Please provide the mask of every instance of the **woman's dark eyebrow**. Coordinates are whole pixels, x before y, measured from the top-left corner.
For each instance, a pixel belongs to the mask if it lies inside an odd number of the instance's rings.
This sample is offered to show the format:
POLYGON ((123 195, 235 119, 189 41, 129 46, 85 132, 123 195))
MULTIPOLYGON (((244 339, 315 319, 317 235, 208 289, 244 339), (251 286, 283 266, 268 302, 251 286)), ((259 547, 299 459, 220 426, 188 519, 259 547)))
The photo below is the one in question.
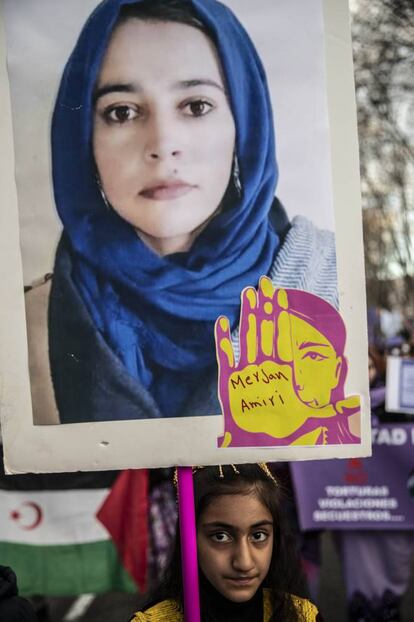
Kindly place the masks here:
MULTIPOLYGON (((107 83, 96 89, 93 96, 94 104, 100 98, 110 93, 116 92, 125 93, 140 93, 143 89, 139 84, 130 82, 132 83, 107 83)), ((224 93, 224 88, 218 83, 210 79, 192 79, 190 80, 184 80, 174 83, 173 88, 175 89, 190 88, 200 86, 211 86, 218 89, 224 93)))
POLYGON ((142 91, 141 87, 137 84, 131 83, 107 83, 100 87, 95 90, 93 95, 93 99, 94 103, 101 97, 109 93, 115 92, 130 93, 136 93, 142 91))
MULTIPOLYGON (((202 525, 205 528, 221 528, 229 530, 237 531, 238 529, 234 525, 221 522, 209 522, 202 525)), ((273 526, 273 520, 263 520, 253 524, 249 526, 250 529, 254 529, 266 526, 273 526)))
POLYGON ((273 521, 271 520, 262 520, 264 521, 260 521, 251 525, 250 528, 258 528, 266 526, 273 526, 273 521))
POLYGON ((177 82, 175 86, 178 88, 189 88, 199 86, 211 86, 218 89, 224 93, 224 87, 212 79, 205 78, 207 79, 198 79, 184 80, 177 82))

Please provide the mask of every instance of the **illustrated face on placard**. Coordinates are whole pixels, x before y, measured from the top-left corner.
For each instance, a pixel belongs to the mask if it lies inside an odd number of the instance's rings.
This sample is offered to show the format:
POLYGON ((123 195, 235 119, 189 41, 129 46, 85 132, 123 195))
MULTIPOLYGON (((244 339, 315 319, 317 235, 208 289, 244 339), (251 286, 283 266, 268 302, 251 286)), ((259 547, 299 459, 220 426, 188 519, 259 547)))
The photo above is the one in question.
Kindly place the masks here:
MULTIPOLYGON (((16 412, 25 413, 30 447, 46 432, 56 434, 56 442, 43 441, 52 454, 35 453, 50 464, 65 454, 64 469, 122 468, 226 461, 255 461, 261 452, 242 452, 234 459, 233 448, 355 444, 359 450, 360 437, 350 418, 359 423, 359 400, 344 396, 348 362, 356 355, 349 346, 345 356, 345 327, 338 312, 337 266, 347 271, 347 262, 337 254, 334 228, 343 211, 333 206, 344 197, 332 184, 332 168, 329 117, 352 106, 331 104, 338 85, 327 90, 327 76, 324 0, 302 0, 297 4, 259 0, 259 9, 249 2, 205 0, 71 0, 67 8, 51 0, 3 0, 1 11, 5 24, 12 108, 16 178, 28 342, 20 356, 26 371, 26 407, 16 406, 16 412), (70 450, 77 441, 86 444, 76 457, 70 450), (224 440, 216 447, 224 413, 224 440), (216 354, 214 334, 216 318, 219 347, 216 354), (234 345, 240 335, 241 354, 234 345)), ((340 313, 357 313, 348 301, 362 300, 362 293, 345 294, 340 313)), ((355 378, 362 377, 356 368, 347 393, 363 393, 355 378)), ((20 414, 6 419, 5 438, 17 438, 10 431, 20 414)), ((347 181, 358 177, 345 167, 347 181)), ((349 91, 354 99, 351 71, 349 91)), ((347 344, 361 343, 354 336, 347 344)))
POLYGON ((342 444, 358 442, 358 438, 351 433, 347 419, 360 413, 360 398, 356 395, 344 397, 344 386, 346 363, 344 356, 345 328, 340 314, 326 302, 311 294, 298 290, 275 289, 268 278, 262 277, 258 290, 246 289, 242 294, 239 342, 240 358, 236 361, 227 317, 218 318, 216 325, 216 340, 219 369, 218 389, 224 417, 225 431, 219 442, 221 447, 238 446, 325 444, 342 444))
POLYGON ((329 404, 332 392, 338 385, 342 363, 342 357, 338 355, 333 345, 324 335, 305 320, 292 314, 289 316, 291 333, 294 379, 296 390, 301 401, 314 408, 319 408, 329 404))

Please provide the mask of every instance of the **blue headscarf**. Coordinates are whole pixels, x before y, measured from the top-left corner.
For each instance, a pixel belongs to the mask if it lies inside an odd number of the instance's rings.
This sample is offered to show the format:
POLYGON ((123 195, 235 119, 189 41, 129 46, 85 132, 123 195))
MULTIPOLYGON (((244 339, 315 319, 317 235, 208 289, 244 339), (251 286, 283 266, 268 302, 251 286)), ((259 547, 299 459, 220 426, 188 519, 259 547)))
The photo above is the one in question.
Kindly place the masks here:
POLYGON ((215 0, 190 0, 199 19, 207 28, 216 44, 224 73, 236 130, 236 146, 243 195, 214 218, 196 240, 189 252, 169 257, 159 257, 140 240, 132 226, 105 205, 96 181, 96 169, 92 151, 93 91, 108 42, 123 5, 132 4, 137 0, 105 0, 93 12, 84 27, 63 74, 53 115, 52 132, 53 181, 57 210, 64 226, 73 266, 73 278, 96 327, 132 376, 138 378, 153 395, 165 417, 177 415, 186 399, 205 370, 212 367, 215 360, 213 330, 215 318, 226 313, 234 327, 238 317, 241 290, 248 285, 256 286, 260 275, 268 273, 273 262, 279 241, 269 222, 269 212, 273 202, 277 179, 272 111, 264 70, 253 45, 244 29, 229 9, 215 0))

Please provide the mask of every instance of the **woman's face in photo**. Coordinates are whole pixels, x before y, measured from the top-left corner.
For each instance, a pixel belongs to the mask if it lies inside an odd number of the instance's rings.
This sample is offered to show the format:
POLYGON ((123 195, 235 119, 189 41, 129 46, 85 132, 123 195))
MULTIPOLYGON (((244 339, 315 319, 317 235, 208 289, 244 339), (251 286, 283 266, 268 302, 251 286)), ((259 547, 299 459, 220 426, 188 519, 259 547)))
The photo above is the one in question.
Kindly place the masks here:
POLYGON ((143 241, 160 255, 188 250, 206 222, 213 216, 220 204, 230 179, 235 143, 235 125, 226 95, 219 59, 211 41, 198 29, 181 23, 145 21, 134 18, 120 24, 113 33, 103 60, 96 87, 93 138, 94 155, 101 183, 107 199, 115 211, 135 228, 143 241))

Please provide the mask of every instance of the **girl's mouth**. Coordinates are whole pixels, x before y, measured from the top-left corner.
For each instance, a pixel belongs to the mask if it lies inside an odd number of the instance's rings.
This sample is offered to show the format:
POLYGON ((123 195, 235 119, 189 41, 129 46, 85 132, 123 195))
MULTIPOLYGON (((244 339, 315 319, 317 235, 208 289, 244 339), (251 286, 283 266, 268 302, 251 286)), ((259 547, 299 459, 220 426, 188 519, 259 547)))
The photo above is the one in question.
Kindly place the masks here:
POLYGON ((195 186, 179 180, 169 181, 156 183, 143 189, 140 193, 141 196, 148 199, 157 201, 172 200, 184 196, 195 189, 195 186))
POLYGON ((250 585, 255 581, 256 577, 228 577, 228 580, 232 582, 233 584, 241 586, 248 586, 250 585))

